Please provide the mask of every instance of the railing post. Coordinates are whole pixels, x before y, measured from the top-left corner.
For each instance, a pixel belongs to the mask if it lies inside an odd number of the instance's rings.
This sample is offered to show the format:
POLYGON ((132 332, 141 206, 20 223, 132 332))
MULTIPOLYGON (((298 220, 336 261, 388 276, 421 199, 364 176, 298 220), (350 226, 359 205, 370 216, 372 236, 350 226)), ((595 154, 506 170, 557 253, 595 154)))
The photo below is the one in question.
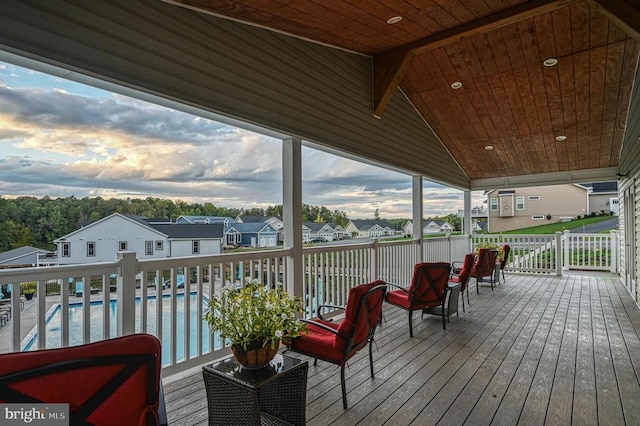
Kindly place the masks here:
POLYGON ((611 259, 610 272, 614 273, 618 273, 618 265, 619 261, 618 256, 619 251, 618 248, 618 231, 614 230, 610 230, 610 247, 611 259))
POLYGON ((120 262, 120 272, 117 278, 118 283, 116 296, 117 302, 117 336, 121 336, 135 333, 135 308, 136 286, 137 260, 135 252, 117 252, 117 258, 120 262))
POLYGON ((380 276, 380 271, 378 270, 379 264, 379 252, 380 248, 378 239, 374 238, 372 242, 372 246, 370 254, 370 281, 377 280, 380 276))
POLYGON ((556 251, 555 249, 556 257, 556 276, 563 276, 563 257, 562 252, 563 254, 562 245, 562 232, 559 231, 555 233, 556 245, 556 251))
POLYGON ((570 232, 569 230, 565 230, 563 233, 563 239, 562 237, 564 255, 563 270, 569 271, 571 262, 570 253, 570 247, 571 243, 570 232))

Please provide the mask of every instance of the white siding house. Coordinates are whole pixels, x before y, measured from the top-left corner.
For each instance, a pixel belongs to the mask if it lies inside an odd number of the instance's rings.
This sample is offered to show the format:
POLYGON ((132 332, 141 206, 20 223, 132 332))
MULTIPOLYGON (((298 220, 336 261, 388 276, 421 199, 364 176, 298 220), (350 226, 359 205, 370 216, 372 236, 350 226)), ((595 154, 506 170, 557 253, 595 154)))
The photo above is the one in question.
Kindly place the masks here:
POLYGON ((183 225, 165 222, 155 223, 151 220, 135 216, 114 213, 62 237, 54 241, 57 246, 59 264, 71 264, 113 261, 118 251, 135 251, 138 259, 146 259, 176 257, 198 254, 221 254, 222 230, 222 225, 183 225))

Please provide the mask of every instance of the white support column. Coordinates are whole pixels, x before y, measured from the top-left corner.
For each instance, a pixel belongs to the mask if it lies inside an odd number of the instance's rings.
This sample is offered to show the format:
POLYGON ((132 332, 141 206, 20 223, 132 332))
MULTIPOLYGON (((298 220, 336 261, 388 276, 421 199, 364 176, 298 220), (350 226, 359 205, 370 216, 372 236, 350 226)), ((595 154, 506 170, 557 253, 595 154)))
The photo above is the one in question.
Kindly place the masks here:
POLYGON ((563 269, 562 260, 563 256, 562 243, 562 232, 555 232, 556 248, 556 276, 563 276, 563 269))
POLYGON ((471 226, 472 222, 471 211, 471 191, 465 190, 463 193, 463 201, 464 203, 463 207, 464 211, 463 218, 463 234, 471 235, 471 226))
POLYGON ((424 262, 423 243, 423 230, 424 226, 423 219, 423 176, 413 176, 412 181, 412 205, 413 237, 417 242, 418 246, 417 249, 415 263, 424 262))
POLYGON ((618 243, 619 245, 618 238, 618 230, 610 230, 610 244, 611 258, 610 273, 618 273, 619 256, 618 243))
POLYGON ((562 243, 562 247, 557 249, 564 253, 563 270, 568 271, 570 268, 571 259, 570 256, 570 249, 571 241, 570 230, 564 230, 561 239, 562 243))
POLYGON ((286 276, 287 280, 285 284, 287 291, 291 294, 302 297, 304 281, 302 239, 302 168, 301 139, 297 138, 283 139, 282 158, 283 182, 283 211, 284 233, 284 246, 293 250, 291 254, 286 261, 286 276))
MULTIPOLYGON (((135 309, 136 287, 136 282, 137 260, 135 252, 117 252, 117 258, 120 262, 120 272, 117 278, 118 283, 116 295, 117 303, 117 336, 122 336, 135 333, 135 309)), ((84 291, 88 293, 90 288, 85 280, 84 287, 84 291)))

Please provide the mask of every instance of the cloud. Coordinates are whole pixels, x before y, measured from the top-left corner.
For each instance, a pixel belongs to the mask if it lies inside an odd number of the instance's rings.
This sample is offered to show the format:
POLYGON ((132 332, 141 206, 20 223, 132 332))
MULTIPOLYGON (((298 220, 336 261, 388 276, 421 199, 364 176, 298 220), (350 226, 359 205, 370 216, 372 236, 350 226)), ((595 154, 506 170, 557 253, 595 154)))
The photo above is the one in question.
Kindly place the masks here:
MULTIPOLYGON (((265 207, 282 203, 282 164, 281 141, 195 116, 124 96, 102 91, 16 67, 0 64, 0 193, 5 195, 135 197, 150 196, 183 200, 189 202, 211 202, 216 205, 237 208, 265 207)), ((344 211, 352 218, 372 217, 376 208, 384 218, 410 217, 412 209, 412 180, 410 176, 304 147, 303 152, 303 195, 305 203, 344 211)), ((446 215, 462 207, 462 193, 431 182, 424 182, 425 215, 446 215)))

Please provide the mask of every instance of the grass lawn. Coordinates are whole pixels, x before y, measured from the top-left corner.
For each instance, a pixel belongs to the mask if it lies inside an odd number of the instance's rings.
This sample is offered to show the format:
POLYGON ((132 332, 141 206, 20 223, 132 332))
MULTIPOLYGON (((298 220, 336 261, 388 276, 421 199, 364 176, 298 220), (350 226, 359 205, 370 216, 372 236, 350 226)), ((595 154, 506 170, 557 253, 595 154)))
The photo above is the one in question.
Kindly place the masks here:
POLYGON ((594 217, 589 217, 568 222, 551 223, 538 226, 502 232, 504 234, 552 234, 559 231, 569 230, 582 227, 582 226, 599 222, 613 218, 610 216, 596 216, 594 217))

